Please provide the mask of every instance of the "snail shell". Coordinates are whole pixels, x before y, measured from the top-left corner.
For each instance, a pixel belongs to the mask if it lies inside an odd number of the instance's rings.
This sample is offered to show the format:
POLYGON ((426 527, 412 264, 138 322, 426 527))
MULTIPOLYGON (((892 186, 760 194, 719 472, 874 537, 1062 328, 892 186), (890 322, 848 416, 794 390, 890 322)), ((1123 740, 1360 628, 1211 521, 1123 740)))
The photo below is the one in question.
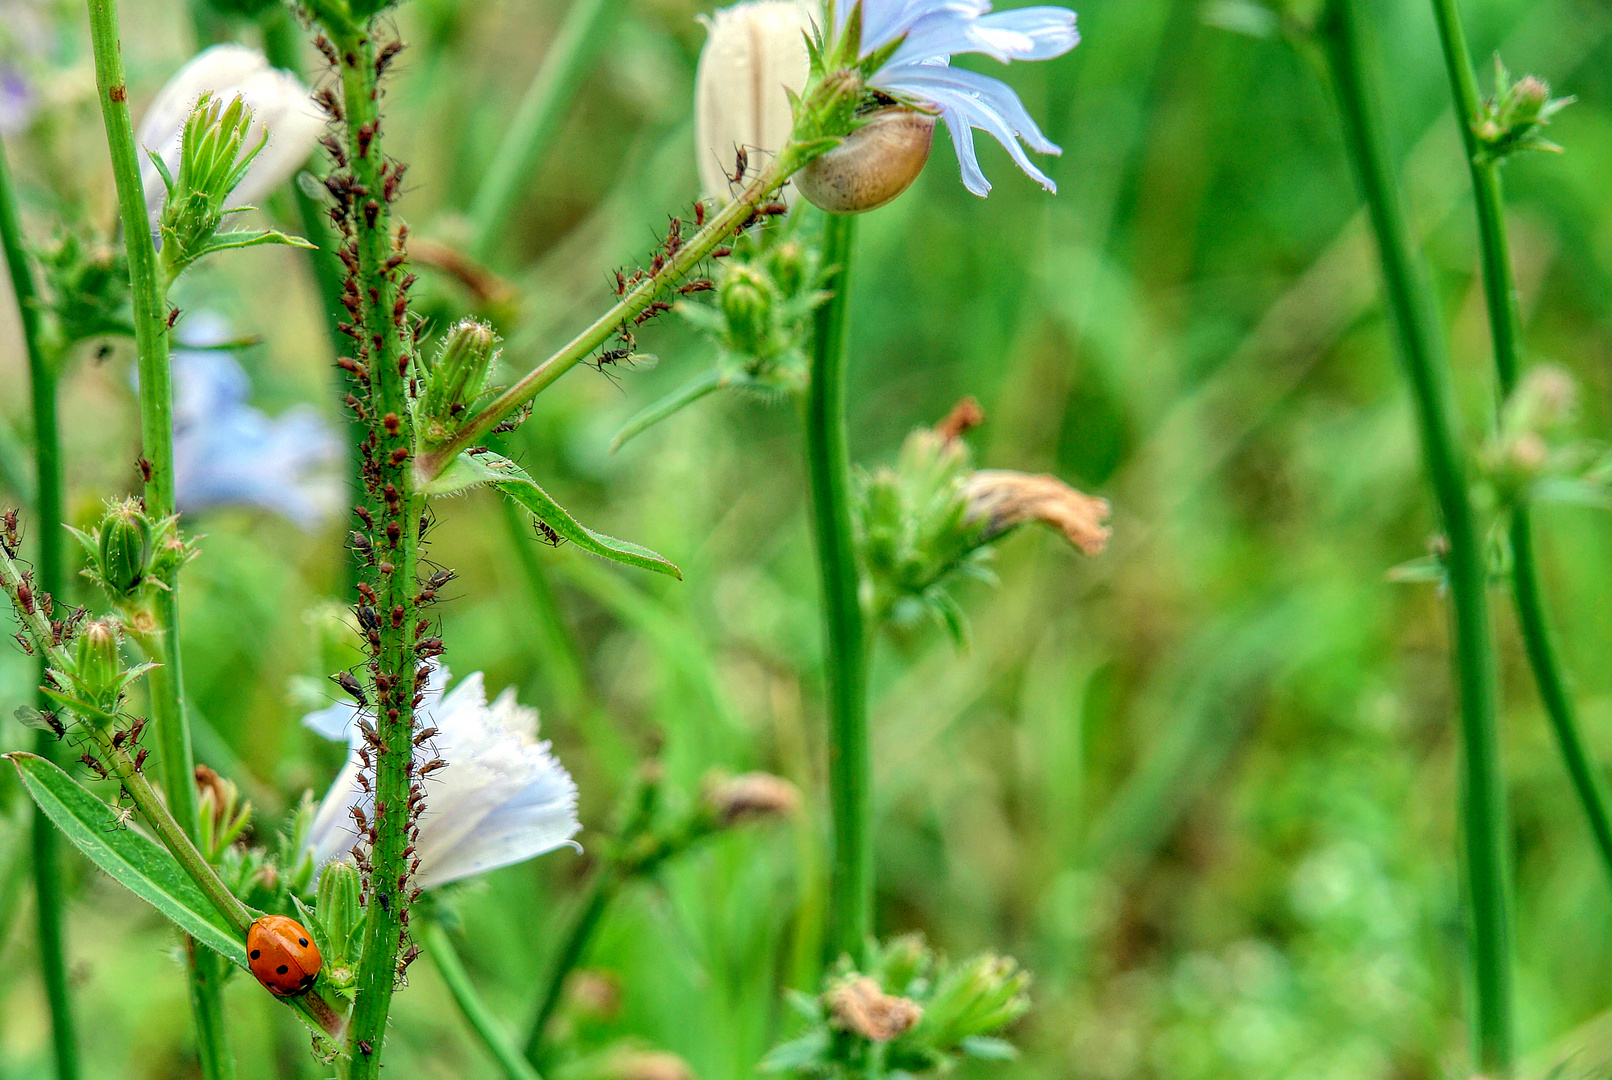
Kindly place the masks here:
POLYGON ((802 195, 821 210, 842 214, 862 213, 885 205, 906 190, 922 170, 930 153, 936 117, 899 107, 881 109, 838 146, 812 161, 794 179, 802 195))

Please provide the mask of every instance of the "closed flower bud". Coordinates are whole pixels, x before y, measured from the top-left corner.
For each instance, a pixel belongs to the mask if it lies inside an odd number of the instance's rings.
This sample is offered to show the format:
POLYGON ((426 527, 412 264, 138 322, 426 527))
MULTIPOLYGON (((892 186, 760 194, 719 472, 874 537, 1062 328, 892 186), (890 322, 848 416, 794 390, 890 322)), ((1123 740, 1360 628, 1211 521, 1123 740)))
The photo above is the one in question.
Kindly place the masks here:
POLYGON ((100 527, 96 554, 101 582, 114 599, 130 596, 145 582, 153 552, 153 531, 151 523, 132 498, 111 506, 100 527))
POLYGON ((464 319, 454 326, 444 340, 432 364, 425 392, 422 414, 425 424, 424 436, 428 443, 444 441, 456 429, 485 389, 490 371, 497 356, 498 337, 488 325, 473 319, 464 319))
POLYGON ((100 619, 86 624, 77 639, 75 681, 91 702, 111 710, 122 686, 123 663, 119 648, 121 633, 119 625, 111 619, 100 619))
POLYGON ((356 867, 348 861, 336 861, 325 866, 318 879, 315 911, 328 939, 330 948, 324 952, 326 960, 337 966, 350 966, 358 958, 350 951, 350 944, 362 920, 363 910, 360 905, 361 881, 356 867))
POLYGON ((907 189, 923 169, 930 153, 936 117, 894 106, 875 113, 841 144, 812 161, 795 178, 801 194, 820 209, 839 214, 853 214, 872 210, 887 204, 907 189))
POLYGON ((889 1042, 914 1027, 923 1016, 923 1009, 915 1002, 909 999, 884 993, 876 980, 864 975, 856 975, 831 988, 824 994, 823 1001, 836 1027, 875 1042, 889 1042))
POLYGON ((704 195, 721 203, 728 202, 757 164, 777 153, 787 143, 794 121, 788 93, 802 90, 810 70, 805 35, 818 9, 796 0, 752 0, 715 12, 708 22, 709 35, 700 57, 696 74, 695 137, 698 170, 704 195), (739 168, 741 150, 746 168, 739 168))
POLYGON ((737 351, 754 355, 770 355, 774 301, 774 287, 763 274, 746 265, 735 263, 725 269, 719 284, 718 298, 733 345, 737 351))

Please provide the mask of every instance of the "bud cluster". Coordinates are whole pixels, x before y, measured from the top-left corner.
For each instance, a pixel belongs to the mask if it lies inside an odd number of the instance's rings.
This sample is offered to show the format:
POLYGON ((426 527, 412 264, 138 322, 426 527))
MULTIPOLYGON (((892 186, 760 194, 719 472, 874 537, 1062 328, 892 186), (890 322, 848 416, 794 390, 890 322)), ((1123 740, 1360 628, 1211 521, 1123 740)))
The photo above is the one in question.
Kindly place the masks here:
POLYGON ((1498 161, 1520 151, 1533 150, 1560 152, 1561 147, 1543 137, 1541 131, 1557 113, 1574 101, 1573 97, 1551 98, 1548 83, 1530 75, 1515 81, 1497 54, 1494 59, 1494 94, 1483 103, 1473 123, 1473 129, 1482 148, 1481 154, 1490 161, 1498 161))
POLYGON ((45 286, 45 309, 51 317, 50 337, 52 351, 60 357, 78 343, 104 335, 133 336, 127 261, 123 248, 80 228, 65 224, 38 254, 45 286))
POLYGON ((1578 387, 1569 373, 1553 365, 1541 364, 1529 369, 1502 407, 1499 425, 1478 456, 1479 475, 1484 484, 1481 490, 1499 510, 1536 498, 1599 505, 1607 503, 1612 485, 1612 455, 1604 445, 1573 437, 1572 429, 1578 413, 1578 387))
POLYGON ((714 337, 719 346, 718 363, 725 370, 741 373, 766 388, 798 388, 804 381, 806 344, 810 339, 810 322, 814 311, 829 297, 823 289, 825 277, 818 246, 802 241, 794 218, 781 229, 755 230, 739 240, 716 280, 717 304, 712 308, 684 305, 678 310, 685 318, 714 337))
POLYGON ((815 998, 796 997, 795 1005, 807 1024, 803 1034, 773 1050, 762 1063, 762 1071, 813 1076, 860 1076, 876 1065, 882 1074, 912 1076, 950 1072, 964 1056, 990 1060, 1012 1059, 1016 1053, 1011 1044, 993 1036, 1027 1011, 1029 977, 1013 960, 985 954, 954 965, 927 947, 920 935, 907 935, 881 945, 872 943, 867 964, 859 971, 845 958, 826 976, 824 993, 815 998))

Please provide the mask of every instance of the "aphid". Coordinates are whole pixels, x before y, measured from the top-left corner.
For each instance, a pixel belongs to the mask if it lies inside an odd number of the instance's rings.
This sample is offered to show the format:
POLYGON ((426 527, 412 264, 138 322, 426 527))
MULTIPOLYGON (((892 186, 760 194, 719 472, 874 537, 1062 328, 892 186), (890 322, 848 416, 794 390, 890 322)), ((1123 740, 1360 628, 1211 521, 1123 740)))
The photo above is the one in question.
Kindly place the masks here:
POLYGON ((137 716, 129 728, 129 741, 131 746, 137 744, 140 739, 147 722, 147 718, 143 716, 137 716))
POLYGON ((362 598, 369 604, 374 606, 377 602, 377 595, 373 587, 363 582, 358 582, 356 587, 362 598))
POLYGON ((724 258, 732 255, 732 247, 723 246, 712 249, 711 258, 724 258))
POLYGON ((137 459, 137 467, 142 477, 142 481, 149 484, 151 482, 153 471, 152 463, 143 456, 137 459))
POLYGON ((371 1054, 373 1051, 371 1044, 366 1040, 360 1039, 357 1043, 360 1052, 367 1056, 371 1054))
MULTIPOLYGON (((337 359, 336 364, 362 381, 368 381, 368 369, 358 361, 352 358, 343 356, 337 359)), ((351 328, 350 324, 342 323, 338 325, 351 328)))
POLYGON ((134 762, 134 770, 137 772, 141 771, 146 760, 149 752, 148 748, 141 748, 135 757, 134 762))
POLYGON ((431 773, 446 767, 448 763, 443 759, 439 757, 429 761, 419 770, 419 774, 422 779, 431 773))
POLYGON ((368 820, 366 815, 362 808, 356 805, 349 808, 349 812, 361 831, 368 829, 368 820))
MULTIPOLYGON (((398 447, 393 450, 389 456, 389 460, 392 466, 396 466, 400 465, 408 459, 410 452, 407 447, 398 447)), ((394 522, 388 528, 394 527, 396 523, 394 522)))
MULTIPOLYGON (((386 527, 386 533, 389 546, 394 547, 398 545, 401 534, 401 528, 395 520, 393 521, 388 521, 386 527)), ((394 450, 394 464, 396 464, 395 456, 397 452, 394 450)), ((406 451, 403 452, 406 457, 406 451)))
POLYGON ((743 181, 748 171, 748 151, 741 146, 736 148, 734 173, 727 177, 730 184, 738 184, 743 181))
POLYGON ((19 582, 16 592, 16 603, 28 615, 35 615, 35 609, 32 591, 27 581, 19 582))
POLYGON ((703 227, 705 223, 706 211, 706 207, 702 201, 698 201, 693 204, 694 221, 697 228, 703 227))
POLYGON ((357 138, 359 157, 367 157, 373 139, 377 131, 375 122, 371 121, 360 125, 357 131, 357 138))
POLYGON ((558 548, 564 540, 560 534, 545 522, 534 518, 534 525, 542 541, 552 547, 558 548))
POLYGON ((401 629, 402 624, 405 614, 405 607, 401 604, 396 604, 391 611, 391 624, 393 629, 401 629))
POLYGON ((323 34, 319 34, 315 38, 313 43, 332 67, 338 63, 338 56, 330 41, 323 34))
MULTIPOLYGON (((430 626, 430 620, 422 618, 416 622, 415 629, 415 634, 416 638, 424 635, 430 626)), ((416 705, 420 695, 416 694, 416 705)))
POLYGON ((665 250, 668 257, 675 255, 682 245, 682 220, 674 215, 670 220, 668 230, 664 244, 665 250))
POLYGON ((368 778, 361 772, 356 774, 355 778, 359 785, 366 794, 370 794, 372 791, 368 778))
POLYGON ((247 946, 251 970, 260 983, 276 996, 289 997, 304 993, 313 985, 322 967, 322 958, 308 931, 300 923, 286 916, 268 915, 256 919, 248 929, 247 946))
POLYGON ((364 552, 371 550, 371 543, 367 535, 356 530, 352 530, 349 534, 349 538, 350 546, 357 551, 364 552))
POLYGON ((393 40, 383 47, 377 55, 375 62, 375 72, 377 79, 381 77, 392 62, 404 47, 400 40, 393 40))
POLYGON ((380 205, 378 201, 372 198, 365 201, 363 208, 367 229, 374 230, 377 226, 380 205))
POLYGON ((431 657, 441 655, 445 650, 440 637, 428 637, 417 643, 414 649, 417 655, 423 657, 431 657))
POLYGON ((23 632, 18 632, 12 636, 18 643, 27 655, 32 656, 35 651, 23 632))
POLYGON ((172 306, 167 315, 167 328, 171 330, 175 325, 180 315, 180 309, 176 306, 172 306))
POLYGON ((682 295, 688 295, 700 292, 714 290, 714 283, 711 279, 694 279, 680 286, 677 291, 682 295))
POLYGON ((358 702, 361 707, 369 706, 369 700, 365 691, 358 679, 348 672, 344 671, 328 676, 331 680, 335 681, 339 686, 358 702))

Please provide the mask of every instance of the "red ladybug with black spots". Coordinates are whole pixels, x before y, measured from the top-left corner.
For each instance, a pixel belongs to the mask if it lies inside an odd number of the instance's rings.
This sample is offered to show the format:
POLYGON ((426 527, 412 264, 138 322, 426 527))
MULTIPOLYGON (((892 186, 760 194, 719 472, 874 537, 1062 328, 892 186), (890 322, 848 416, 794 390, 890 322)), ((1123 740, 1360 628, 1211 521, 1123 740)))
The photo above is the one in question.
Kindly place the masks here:
POLYGON ((310 934, 300 923, 286 916, 270 915, 256 919, 248 929, 247 946, 250 968, 260 983, 277 996, 290 997, 306 992, 313 984, 322 966, 322 957, 310 934))

